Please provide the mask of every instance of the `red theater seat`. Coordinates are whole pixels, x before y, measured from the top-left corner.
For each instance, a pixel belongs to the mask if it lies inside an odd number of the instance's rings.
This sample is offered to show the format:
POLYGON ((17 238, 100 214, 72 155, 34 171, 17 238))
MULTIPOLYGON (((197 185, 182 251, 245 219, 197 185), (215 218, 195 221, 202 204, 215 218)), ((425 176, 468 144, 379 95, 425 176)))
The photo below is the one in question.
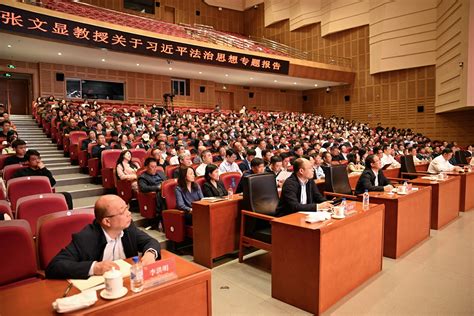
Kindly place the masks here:
POLYGON ((39 217, 52 213, 60 211, 64 211, 68 210, 68 206, 66 201, 64 195, 57 193, 49 193, 45 194, 39 194, 31 195, 19 198, 17 202, 16 215, 16 219, 24 219, 28 221, 30 225, 33 235, 36 236, 37 234, 37 229, 36 224, 39 217))
POLYGON ((7 196, 10 201, 12 210, 16 210, 17 200, 22 197, 37 194, 53 193, 51 188, 49 178, 45 176, 29 176, 25 177, 15 178, 10 180, 7 185, 7 196))
POLYGON ((166 203, 166 208, 163 212, 163 221, 165 232, 166 237, 171 241, 178 243, 184 241, 186 237, 192 238, 192 226, 185 226, 184 212, 176 209, 176 200, 175 189, 177 185, 176 179, 170 179, 163 182, 162 187, 162 195, 166 203))
POLYGON ((5 167, 3 173, 3 178, 6 183, 10 180, 17 171, 21 169, 27 168, 28 167, 20 164, 13 164, 5 167))
POLYGON ((148 154, 146 150, 144 149, 138 148, 140 149, 130 149, 131 155, 132 153, 132 158, 138 158, 140 161, 140 165, 142 166, 147 155, 148 154))
POLYGON ((5 200, 0 200, 0 214, 5 214, 9 215, 13 220, 13 216, 9 202, 8 202, 5 200))
POLYGON ((220 175, 220 179, 223 183, 227 191, 232 185, 233 188, 234 193, 236 189, 238 184, 239 183, 241 178, 241 174, 238 172, 228 172, 220 175))
POLYGON ((79 155, 80 149, 79 145, 81 140, 87 138, 87 133, 84 131, 74 131, 70 133, 69 138, 70 145, 69 146, 69 151, 70 159, 71 163, 74 162, 78 161, 78 157, 79 155))
POLYGON ((115 187, 114 172, 118 158, 122 150, 118 149, 109 149, 103 151, 101 155, 101 163, 102 167, 101 171, 102 179, 102 184, 105 189, 110 189, 115 187))
POLYGON ((92 223, 95 218, 93 209, 79 209, 75 210, 57 212, 39 217, 37 224, 37 246, 40 269, 44 270, 52 259, 59 251, 70 243, 72 234, 79 232, 88 224, 92 223))
POLYGON ((5 288, 39 280, 37 277, 37 270, 36 255, 33 240, 28 222, 24 220, 13 220, 11 221, 0 221, 0 248, 2 252, 2 258, 0 261, 0 290, 5 288))

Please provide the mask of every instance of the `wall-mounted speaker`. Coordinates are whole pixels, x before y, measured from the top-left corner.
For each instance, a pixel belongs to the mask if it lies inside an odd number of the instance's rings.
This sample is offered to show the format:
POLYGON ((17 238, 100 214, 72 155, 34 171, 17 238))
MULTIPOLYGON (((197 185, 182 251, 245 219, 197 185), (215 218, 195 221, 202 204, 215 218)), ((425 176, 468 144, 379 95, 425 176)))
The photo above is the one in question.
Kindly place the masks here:
POLYGON ((200 11, 199 10, 195 10, 197 11, 195 12, 196 16, 200 16, 200 11))
POLYGON ((249 92, 249 98, 254 98, 254 92, 249 92))
POLYGON ((64 73, 56 73, 56 81, 64 81, 65 77, 64 78, 64 73))
POLYGON ((350 95, 346 95, 345 94, 344 99, 345 102, 349 102, 350 100, 350 95))
POLYGON ((423 113, 424 111, 424 105, 420 105, 418 106, 417 107, 417 112, 419 113, 423 113))
POLYGON ((199 90, 200 90, 201 93, 204 93, 205 92, 205 88, 207 87, 204 86, 200 86, 199 90))
POLYGON ((307 95, 303 95, 303 101, 308 101, 308 96, 307 95))
POLYGON ((161 3, 160 5, 160 2, 155 2, 155 6, 158 7, 160 7, 161 3))

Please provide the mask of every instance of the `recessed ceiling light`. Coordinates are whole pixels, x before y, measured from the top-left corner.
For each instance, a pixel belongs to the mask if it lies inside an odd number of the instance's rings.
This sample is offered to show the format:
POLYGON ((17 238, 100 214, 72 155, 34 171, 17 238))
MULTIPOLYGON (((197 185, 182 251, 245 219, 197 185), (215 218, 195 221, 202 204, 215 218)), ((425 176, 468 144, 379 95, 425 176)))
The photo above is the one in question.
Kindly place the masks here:
POLYGON ((227 77, 230 75, 226 74, 224 75, 227 77))
POLYGON ((60 52, 56 53, 60 56, 63 54, 60 52))
POLYGON ((7 47, 10 48, 13 46, 9 44, 8 43, 7 47))
POLYGON ((251 77, 250 76, 250 80, 253 80, 255 78, 251 77))
POLYGON ((298 83, 296 82, 292 83, 295 85, 298 83))
POLYGON ((105 59, 101 59, 102 63, 103 62, 107 61, 105 59))
POLYGON ((139 62, 138 64, 137 62, 136 66, 140 66, 139 62))
POLYGON ((202 71, 199 71, 199 74, 202 74, 202 71))
POLYGON ((317 84, 313 85, 316 87, 319 85, 317 84))
POLYGON ((171 70, 174 68, 170 67, 167 69, 171 70))
POLYGON ((275 80, 274 80, 275 83, 279 81, 275 80))

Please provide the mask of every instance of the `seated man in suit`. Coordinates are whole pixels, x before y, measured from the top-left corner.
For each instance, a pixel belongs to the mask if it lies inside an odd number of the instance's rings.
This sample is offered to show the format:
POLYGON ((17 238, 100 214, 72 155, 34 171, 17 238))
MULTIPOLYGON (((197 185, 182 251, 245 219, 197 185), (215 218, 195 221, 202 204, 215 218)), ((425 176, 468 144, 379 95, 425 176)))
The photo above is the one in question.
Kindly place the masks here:
POLYGON ((160 258, 160 243, 137 228, 132 221, 130 212, 126 203, 118 195, 106 195, 101 197, 96 201, 94 209, 95 221, 83 228, 79 233, 73 234, 71 243, 59 252, 48 265, 45 271, 47 278, 56 279, 64 279, 68 278, 79 279, 85 279, 93 275, 102 275, 107 271, 113 268, 118 270, 119 266, 112 261, 137 256, 139 252, 144 253, 140 261, 145 265, 149 264, 160 258))
POLYGON ((365 161, 365 169, 362 173, 357 183, 355 193, 357 194, 361 194, 365 192, 365 190, 372 191, 383 191, 390 192, 393 188, 390 182, 384 175, 382 169, 382 165, 379 156, 375 155, 369 155, 365 161))
POLYGON ((145 159, 144 165, 147 170, 141 174, 138 178, 138 183, 139 191, 144 193, 153 192, 157 192, 156 196, 157 212, 159 219, 161 216, 161 212, 164 206, 161 196, 161 188, 162 182, 166 180, 166 175, 161 171, 157 170, 157 161, 154 157, 149 157, 145 159))
POLYGON ((304 158, 297 158, 293 165, 293 174, 287 178, 283 185, 281 194, 276 214, 278 216, 282 216, 302 211, 316 211, 324 208, 328 208, 331 206, 331 202, 327 201, 319 191, 316 184, 313 180, 314 172, 312 163, 308 160, 304 158))
POLYGON ((256 154, 256 151, 253 149, 248 149, 247 152, 247 154, 245 158, 239 165, 240 170, 243 172, 247 171, 251 169, 251 161, 255 158, 256 154))
POLYGON ((242 193, 243 191, 243 183, 242 179, 252 174, 257 174, 264 173, 265 171, 265 167, 264 162, 262 158, 257 158, 256 156, 251 162, 251 169, 244 172, 236 189, 235 193, 242 193))

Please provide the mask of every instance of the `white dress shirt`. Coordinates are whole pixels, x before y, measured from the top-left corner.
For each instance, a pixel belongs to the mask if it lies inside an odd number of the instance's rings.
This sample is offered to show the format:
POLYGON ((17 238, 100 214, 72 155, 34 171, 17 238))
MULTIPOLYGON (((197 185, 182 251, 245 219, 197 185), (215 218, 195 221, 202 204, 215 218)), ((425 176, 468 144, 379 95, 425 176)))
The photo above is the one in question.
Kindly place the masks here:
POLYGON ((205 174, 205 170, 207 166, 207 164, 203 163, 201 163, 196 169, 196 176, 204 176, 205 174))
POLYGON ((439 155, 439 156, 433 159, 430 164, 428 168, 428 172, 434 174, 442 172, 452 171, 455 167, 447 161, 443 156, 444 155, 439 155))
POLYGON ((301 181, 301 179, 298 179, 300 183, 301 187, 300 203, 303 204, 307 204, 307 200, 306 185, 308 180, 307 180, 304 182, 301 181))
POLYGON ((400 163, 397 162, 392 155, 386 155, 384 152, 382 159, 381 158, 382 166, 383 166, 390 164, 392 168, 398 168, 401 166, 400 163))
POLYGON ((239 172, 241 175, 242 173, 242 172, 239 167, 235 162, 231 163, 227 162, 229 161, 224 161, 220 164, 219 169, 219 174, 230 172, 239 172))
MULTIPOLYGON (((123 230, 121 233, 116 239, 112 239, 107 233, 104 229, 102 229, 104 233, 107 243, 103 254, 102 261, 108 260, 109 261, 113 261, 121 259, 126 259, 121 238, 122 238, 124 234, 123 230)), ((97 261, 94 261, 91 266, 89 270, 89 276, 94 275, 94 267, 97 261)))
POLYGON ((263 158, 262 155, 262 149, 261 149, 258 147, 256 147, 255 150, 256 154, 255 157, 259 158, 263 158))
POLYGON ((373 173, 374 171, 375 177, 374 186, 379 186, 378 175, 378 169, 377 171, 372 169, 373 173))

